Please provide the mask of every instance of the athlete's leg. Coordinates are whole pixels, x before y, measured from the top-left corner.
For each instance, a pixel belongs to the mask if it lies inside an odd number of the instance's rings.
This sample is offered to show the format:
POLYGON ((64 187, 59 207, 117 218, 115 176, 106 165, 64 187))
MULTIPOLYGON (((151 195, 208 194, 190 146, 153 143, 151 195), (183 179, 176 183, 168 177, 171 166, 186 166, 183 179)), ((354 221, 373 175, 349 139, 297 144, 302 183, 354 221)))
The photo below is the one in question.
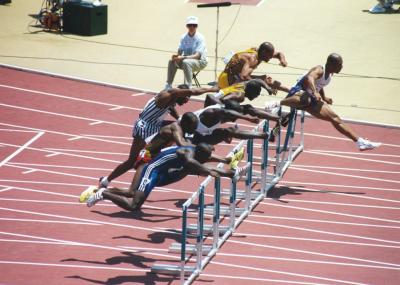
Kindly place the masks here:
POLYGON ((279 121, 279 117, 263 110, 255 108, 251 105, 249 104, 247 105, 242 105, 243 107, 243 114, 249 114, 249 115, 257 117, 261 119, 265 119, 277 122, 279 121))
POLYGON ((263 139, 267 138, 269 134, 268 133, 251 131, 240 130, 240 129, 233 127, 231 127, 224 130, 227 130, 227 136, 240 139, 263 139))
POLYGON ((338 115, 331 109, 329 105, 324 102, 319 101, 315 104, 306 108, 306 111, 313 115, 314 117, 327 121, 331 122, 332 124, 339 132, 355 142, 357 141, 359 137, 350 127, 345 124, 344 123, 338 115))
POLYGON ((280 105, 282 105, 294 108, 299 109, 305 108, 310 105, 312 101, 311 97, 307 92, 303 91, 299 91, 293 95, 285 98, 280 101, 280 105))
POLYGON ((107 176, 107 180, 110 182, 114 179, 125 173, 131 169, 132 169, 135 163, 136 159, 140 152, 145 146, 146 144, 144 140, 140 137, 139 136, 135 136, 132 143, 128 159, 119 165, 107 176))
POLYGON ((146 196, 143 191, 139 191, 137 190, 141 182, 145 165, 141 165, 137 169, 132 182, 129 189, 112 188, 104 190, 102 195, 104 200, 105 199, 112 201, 113 203, 126 210, 133 211, 139 209, 145 200, 146 196))

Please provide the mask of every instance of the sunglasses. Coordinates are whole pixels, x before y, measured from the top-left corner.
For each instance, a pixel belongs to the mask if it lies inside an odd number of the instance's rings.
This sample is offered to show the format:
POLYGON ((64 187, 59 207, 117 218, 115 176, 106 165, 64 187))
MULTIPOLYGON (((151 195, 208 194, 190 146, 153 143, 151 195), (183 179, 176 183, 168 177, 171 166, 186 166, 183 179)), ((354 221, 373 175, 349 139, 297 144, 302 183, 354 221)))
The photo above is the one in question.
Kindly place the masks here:
POLYGON ((188 24, 185 26, 190 27, 197 27, 197 24, 188 24))

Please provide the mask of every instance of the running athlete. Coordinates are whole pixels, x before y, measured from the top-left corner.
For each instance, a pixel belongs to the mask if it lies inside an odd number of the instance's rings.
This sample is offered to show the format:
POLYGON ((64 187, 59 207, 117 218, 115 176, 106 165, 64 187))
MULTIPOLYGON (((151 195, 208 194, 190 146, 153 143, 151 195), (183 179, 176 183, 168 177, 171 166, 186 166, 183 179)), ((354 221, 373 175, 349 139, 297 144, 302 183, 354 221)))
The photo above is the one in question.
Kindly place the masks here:
MULTIPOLYGON (((186 140, 185 135, 192 135, 196 129, 198 124, 198 118, 193 112, 185 112, 179 121, 163 126, 158 133, 153 135, 154 136, 149 137, 150 141, 140 153, 137 158, 134 168, 136 169, 140 164, 149 162, 154 157, 164 148, 171 146, 174 142, 178 146, 193 146, 190 142, 186 140)), ((231 168, 236 168, 237 164, 243 157, 244 153, 244 149, 241 149, 230 156, 226 157, 222 157, 212 154, 209 161, 220 162, 230 165, 231 168)))
MULTIPOLYGON (((130 211, 134 211, 139 210, 155 186, 164 186, 178 181, 190 174, 205 176, 210 175, 216 177, 224 176, 236 179, 247 171, 247 167, 234 170, 227 170, 216 168, 210 168, 203 164, 208 161, 214 148, 211 146, 203 143, 196 146, 188 146, 180 147, 176 146, 167 148, 163 150, 151 161, 147 164, 141 165, 136 172, 129 189, 109 188, 101 188, 94 193, 83 192, 80 197, 89 195, 86 202, 88 207, 91 207, 101 200, 106 199, 111 201, 123 209, 130 211)), ((85 201, 86 197, 80 200, 85 201)))
POLYGON ((338 73, 341 71, 343 64, 343 59, 339 54, 333 53, 328 56, 325 66, 319 65, 314 67, 305 75, 304 75, 290 91, 286 98, 278 102, 268 102, 266 105, 266 110, 272 110, 278 108, 282 105, 305 110, 315 117, 332 123, 332 124, 339 132, 357 143, 359 150, 367 150, 379 147, 382 143, 376 143, 360 137, 348 126, 344 124, 340 117, 335 113, 329 105, 332 105, 333 100, 325 95, 324 87, 329 84, 334 73, 338 73))
POLYGON ((164 119, 169 112, 176 119, 179 117, 175 108, 175 104, 182 105, 189 101, 190 96, 200 95, 207 92, 215 92, 219 90, 217 87, 205 88, 197 88, 189 89, 187 85, 179 85, 178 88, 174 88, 162 91, 148 101, 143 110, 139 115, 138 119, 133 126, 133 140, 128 159, 119 165, 107 176, 99 178, 99 186, 106 188, 111 181, 133 168, 134 164, 139 153, 146 146, 146 139, 155 134, 158 133, 162 125, 166 123, 164 119))
POLYGON ((260 119, 238 113, 237 111, 227 109, 220 105, 216 104, 194 112, 194 113, 198 118, 199 122, 193 137, 192 139, 192 143, 197 144, 203 142, 214 145, 224 141, 230 144, 232 138, 245 139, 259 138, 264 139, 268 137, 268 133, 249 131, 240 130, 236 127, 220 128, 219 127, 222 123, 233 122, 239 119, 243 119, 253 123, 258 123, 260 119))
POLYGON ((284 54, 280 52, 276 52, 273 45, 269 42, 265 42, 260 45, 258 49, 252 48, 245 51, 234 54, 227 64, 224 70, 220 75, 218 79, 218 86, 221 88, 225 88, 235 83, 246 81, 256 78, 262 79, 267 84, 275 90, 280 90, 286 92, 290 91, 286 86, 282 86, 280 82, 274 80, 270 77, 266 75, 258 76, 252 75, 252 73, 262 61, 267 62, 272 58, 277 58, 282 66, 287 66, 287 63, 284 54))

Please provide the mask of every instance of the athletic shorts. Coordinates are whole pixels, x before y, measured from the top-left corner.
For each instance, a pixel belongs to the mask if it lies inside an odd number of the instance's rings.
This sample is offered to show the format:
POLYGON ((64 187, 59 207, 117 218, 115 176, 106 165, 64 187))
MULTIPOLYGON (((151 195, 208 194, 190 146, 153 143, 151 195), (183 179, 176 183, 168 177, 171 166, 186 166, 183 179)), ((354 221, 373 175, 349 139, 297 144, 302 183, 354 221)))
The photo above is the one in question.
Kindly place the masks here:
POLYGON ((171 123, 173 121, 165 120, 160 123, 152 124, 140 119, 138 119, 135 123, 133 127, 132 136, 135 137, 139 137, 145 140, 154 135, 158 133, 162 127, 171 123))
MULTIPOLYGON (((157 186, 164 186, 179 181, 184 177, 181 175, 179 175, 180 169, 171 171, 167 170, 168 171, 162 170, 162 171, 158 168, 156 163, 150 163, 143 168, 141 175, 141 181, 137 191, 144 191, 146 198, 150 194, 153 188, 157 186)), ((157 162, 158 160, 154 161, 157 162)))
POLYGON ((303 91, 307 94, 310 99, 310 102, 308 106, 312 107, 316 105, 318 101, 317 101, 315 96, 310 94, 301 87, 303 86, 297 85, 296 85, 290 89, 288 95, 287 94, 286 98, 293 96, 297 93, 301 91, 303 91))

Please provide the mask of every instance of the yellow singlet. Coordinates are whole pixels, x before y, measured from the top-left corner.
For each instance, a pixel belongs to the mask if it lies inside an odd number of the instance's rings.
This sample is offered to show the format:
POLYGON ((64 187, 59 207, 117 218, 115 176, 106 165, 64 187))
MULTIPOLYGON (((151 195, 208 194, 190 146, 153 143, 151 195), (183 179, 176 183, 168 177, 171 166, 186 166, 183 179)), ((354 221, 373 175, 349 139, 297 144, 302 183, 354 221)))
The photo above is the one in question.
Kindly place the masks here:
POLYGON ((235 82, 235 77, 238 77, 243 67, 243 63, 239 60, 239 56, 244 53, 257 54, 257 50, 255 48, 251 48, 244 51, 240 52, 234 54, 226 66, 225 69, 220 75, 218 79, 218 85, 221 89, 227 87, 235 82))

